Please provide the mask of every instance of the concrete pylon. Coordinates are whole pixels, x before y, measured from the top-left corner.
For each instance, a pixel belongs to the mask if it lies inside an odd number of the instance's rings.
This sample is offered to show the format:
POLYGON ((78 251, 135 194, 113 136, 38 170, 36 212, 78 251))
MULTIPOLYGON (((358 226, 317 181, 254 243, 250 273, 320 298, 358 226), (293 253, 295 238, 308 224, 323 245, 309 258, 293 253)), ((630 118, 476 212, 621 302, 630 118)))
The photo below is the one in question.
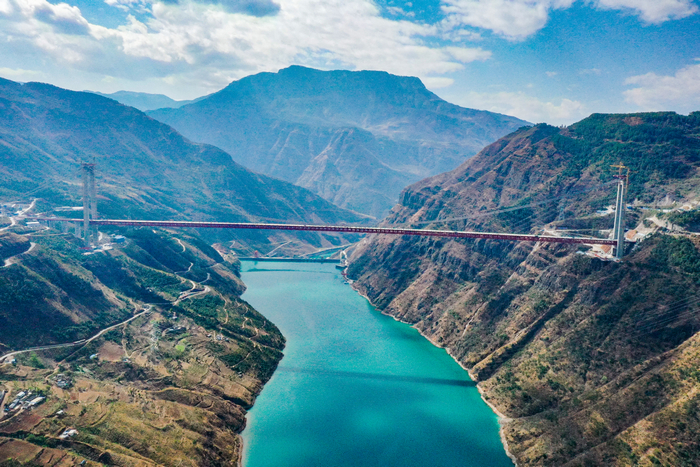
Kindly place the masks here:
POLYGON ((620 163, 612 166, 613 168, 618 168, 618 174, 614 177, 618 179, 617 194, 615 209, 615 214, 613 232, 613 239, 617 242, 615 247, 615 256, 620 260, 624 254, 624 244, 625 238, 624 221, 626 206, 626 193, 629 176, 629 168, 620 163), (627 174, 623 174, 623 170, 627 170, 627 174))
POLYGON ((95 174, 94 175, 95 163, 81 163, 82 173, 83 215, 83 227, 82 232, 85 246, 89 248, 91 240, 96 240, 95 235, 90 227, 90 220, 97 218, 96 199, 95 174))
POLYGON ((613 237, 617 242, 615 249, 615 256, 618 258, 622 258, 624 251, 624 228, 625 200, 625 194, 626 188, 624 179, 620 179, 618 182, 614 224, 613 233, 614 233, 613 237))

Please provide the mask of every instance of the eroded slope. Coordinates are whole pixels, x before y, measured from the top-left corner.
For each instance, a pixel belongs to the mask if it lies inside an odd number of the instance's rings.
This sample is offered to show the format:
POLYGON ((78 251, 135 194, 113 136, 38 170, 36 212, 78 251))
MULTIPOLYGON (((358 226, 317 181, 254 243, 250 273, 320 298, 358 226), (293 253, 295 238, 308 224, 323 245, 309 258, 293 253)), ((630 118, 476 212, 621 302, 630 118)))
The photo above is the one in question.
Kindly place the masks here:
MULTIPOLYGON (((0 458, 47 465, 74 465, 85 459, 91 465, 237 465, 242 444, 238 435, 245 425, 245 415, 282 356, 284 340, 276 327, 239 298, 244 288, 238 276, 238 264, 226 262, 216 251, 197 238, 144 230, 122 230, 128 241, 111 250, 84 255, 74 241, 48 230, 30 237, 35 249, 22 255, 17 262, 0 270, 0 296, 12 295, 12 299, 0 308, 2 355, 33 346, 65 343, 69 345, 12 354, 0 366, 0 386, 7 407, 21 392, 34 391, 30 399, 45 397, 36 407, 23 406, 0 412, 0 458), (14 296, 29 291, 35 306, 14 296)), ((2 237, 2 244, 21 243, 13 233, 2 237)))
MULTIPOLYGON (((98 188, 98 211, 101 218, 164 219, 227 221, 237 222, 255 220, 286 222, 331 223, 364 221, 366 217, 343 210, 307 190, 282 181, 254 173, 234 162, 228 154, 214 146, 193 143, 171 128, 148 117, 140 111, 95 94, 75 92, 40 83, 21 83, 0 79, 0 202, 42 198, 35 213, 58 207, 81 205, 80 162, 95 162, 98 188)), ((264 252, 273 248, 272 243, 294 239, 298 245, 317 247, 329 246, 346 241, 336 235, 301 234, 267 235, 256 232, 236 232, 218 229, 202 232, 211 242, 235 239, 247 254, 258 248, 264 252)), ((60 217, 70 215, 71 211, 57 212, 60 217)))
POLYGON ((222 90, 192 104, 176 109, 161 109, 149 112, 151 116, 173 127, 192 140, 216 145, 231 154, 233 159, 254 170, 305 187, 340 206, 380 218, 392 207, 403 187, 424 177, 452 169, 496 139, 527 123, 516 118, 485 111, 463 108, 446 102, 425 88, 418 78, 397 76, 378 71, 323 71, 292 65, 276 73, 261 73, 235 81, 222 90))
MULTIPOLYGON (((511 419, 504 427, 510 449, 523 465, 650 465, 658 461, 671 465, 694 465, 700 458, 694 427, 697 419, 695 395, 700 385, 692 369, 699 363, 697 349, 698 318, 694 311, 698 289, 698 240, 690 234, 658 234, 639 244, 621 263, 605 262, 579 254, 576 247, 504 243, 485 241, 374 238, 364 242, 355 254, 349 271, 360 289, 387 313, 413 324, 436 343, 445 347, 475 376, 489 401, 511 419)), ((597 115, 564 129, 540 125, 502 138, 456 170, 415 184, 404 192, 388 223, 489 231, 542 232, 542 227, 602 230, 612 228, 612 218, 596 212, 612 202, 610 164, 622 162, 634 170, 629 193, 639 206, 628 215, 628 227, 634 227, 658 205, 675 200, 680 204, 697 200, 700 114, 687 117, 665 114, 597 115)))

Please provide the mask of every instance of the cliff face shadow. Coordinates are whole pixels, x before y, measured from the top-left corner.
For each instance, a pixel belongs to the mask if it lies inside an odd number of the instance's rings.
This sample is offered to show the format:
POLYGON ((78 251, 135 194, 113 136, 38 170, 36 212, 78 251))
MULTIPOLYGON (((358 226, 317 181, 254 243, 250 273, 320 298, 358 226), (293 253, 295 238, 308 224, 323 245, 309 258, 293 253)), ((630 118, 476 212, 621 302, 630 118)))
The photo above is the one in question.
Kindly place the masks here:
POLYGON ((375 380, 380 380, 396 382, 403 382, 425 384, 453 386, 472 387, 476 386, 476 382, 463 380, 427 377, 407 376, 360 372, 322 369, 311 369, 281 366, 276 369, 281 372, 300 373, 316 376, 331 376, 345 378, 351 378, 375 380))

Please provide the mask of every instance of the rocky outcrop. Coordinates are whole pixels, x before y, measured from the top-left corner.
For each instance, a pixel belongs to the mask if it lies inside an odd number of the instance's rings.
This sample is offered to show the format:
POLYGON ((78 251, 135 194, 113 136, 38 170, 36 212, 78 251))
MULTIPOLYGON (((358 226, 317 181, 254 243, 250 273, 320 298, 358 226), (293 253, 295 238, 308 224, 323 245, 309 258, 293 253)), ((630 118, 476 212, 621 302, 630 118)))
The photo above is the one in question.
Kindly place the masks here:
MULTIPOLYGON (((700 320, 694 312, 700 250, 697 238, 658 234, 635 247, 621 263, 605 262, 580 254, 586 249, 552 244, 513 244, 484 240, 443 240, 375 237, 363 242, 353 255, 349 273, 359 289, 385 312, 414 325, 437 344, 444 347, 475 376, 488 401, 512 420, 503 429, 511 450, 521 465, 628 465, 660 462, 671 465, 692 465, 700 460, 697 435, 690 435, 683 427, 697 424, 695 395, 700 387, 691 370, 700 362, 697 346, 700 320)), ((504 137, 455 170, 423 181, 408 188, 386 223, 491 231, 527 232, 549 223, 550 227, 602 228, 596 210, 612 201, 609 164, 621 161, 635 170, 630 187, 631 198, 650 205, 670 193, 680 201, 694 198, 700 188, 697 176, 700 147, 697 143, 700 113, 683 116, 667 113, 629 116, 595 115, 566 129, 541 125, 504 137)), ((629 213, 630 226, 640 221, 641 211, 629 213)))
POLYGON ((454 168, 489 143, 527 123, 516 118, 484 111, 463 108, 446 102, 427 90, 418 78, 397 76, 375 71, 322 71, 293 65, 276 73, 262 73, 244 78, 197 102, 177 109, 161 109, 147 113, 152 117, 170 125, 192 140, 216 145, 231 154, 234 160, 254 170, 307 188, 342 207, 381 218, 395 203, 402 188, 422 178, 454 168))

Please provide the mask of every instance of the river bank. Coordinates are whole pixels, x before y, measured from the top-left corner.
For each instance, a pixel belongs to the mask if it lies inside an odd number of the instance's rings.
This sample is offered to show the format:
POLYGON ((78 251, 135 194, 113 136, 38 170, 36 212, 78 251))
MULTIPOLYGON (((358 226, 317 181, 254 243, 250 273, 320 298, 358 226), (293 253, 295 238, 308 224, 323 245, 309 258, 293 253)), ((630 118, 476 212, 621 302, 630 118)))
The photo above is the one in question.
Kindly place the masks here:
POLYGON ((415 329, 379 312, 366 300, 345 284, 339 271, 332 266, 322 264, 248 263, 243 265, 242 276, 249 288, 243 298, 277 325, 287 338, 285 357, 249 412, 248 425, 244 434, 244 467, 304 467, 309 465, 406 467, 432 465, 468 467, 489 466, 513 466, 500 441, 498 417, 482 401, 481 396, 463 369, 443 350, 430 343, 415 329))
MULTIPOLYGON (((506 416, 499 410, 486 398, 486 394, 480 385, 476 382, 476 386, 483 402, 497 415, 499 422, 499 436, 506 454, 516 467, 518 466, 516 457, 512 453, 509 448, 505 433, 505 425, 514 419, 506 416)), ((418 331, 420 335, 437 348, 444 349, 451 358, 463 369, 467 372, 471 380, 475 381, 474 374, 456 358, 449 347, 444 347, 437 343, 414 325, 381 310, 382 314, 391 318, 400 323, 410 326, 418 331)), ((365 294, 353 283, 351 287, 356 293, 362 297, 376 309, 378 309, 369 297, 365 294)))

